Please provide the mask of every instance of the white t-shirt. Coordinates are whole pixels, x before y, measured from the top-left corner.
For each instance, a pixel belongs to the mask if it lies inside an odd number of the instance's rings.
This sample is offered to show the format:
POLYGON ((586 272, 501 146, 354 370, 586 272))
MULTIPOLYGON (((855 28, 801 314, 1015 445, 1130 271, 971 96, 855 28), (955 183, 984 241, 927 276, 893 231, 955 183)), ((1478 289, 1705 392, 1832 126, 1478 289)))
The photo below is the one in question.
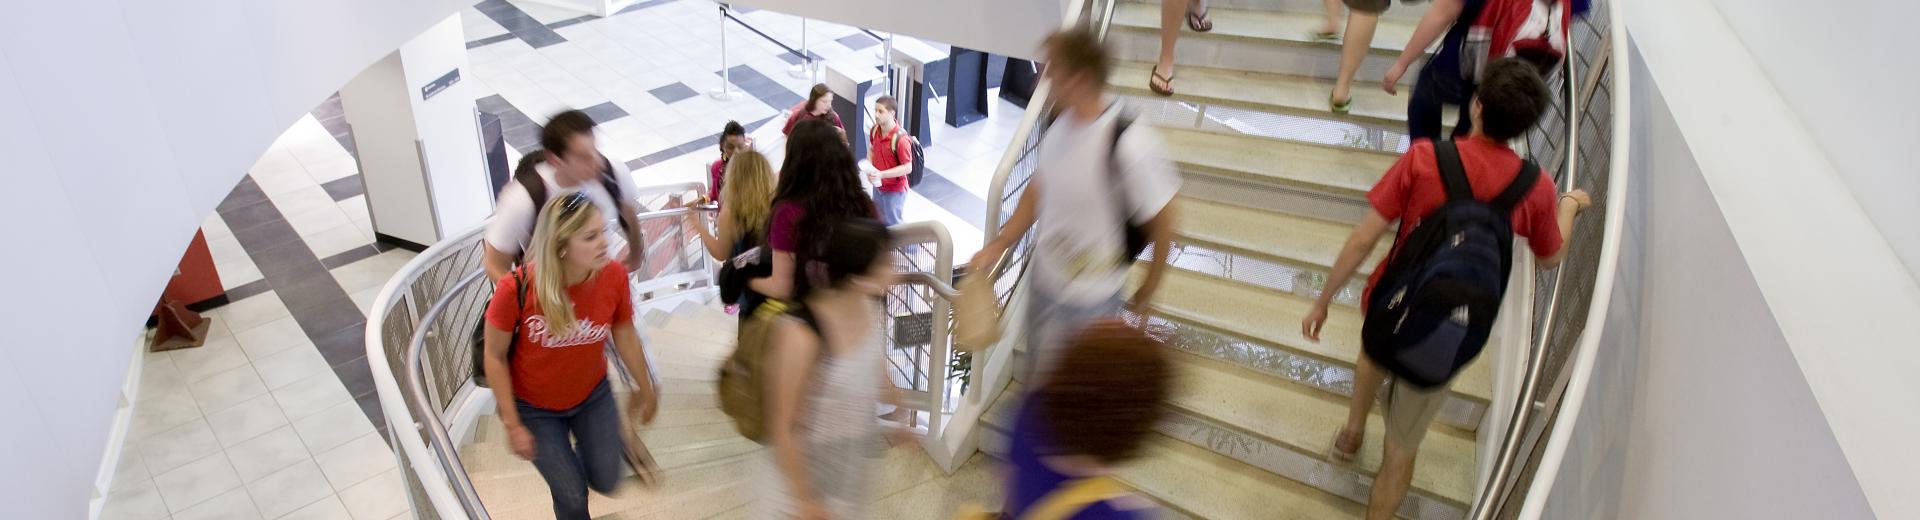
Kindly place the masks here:
POLYGON ((1040 188, 1033 261, 1034 282, 1061 304, 1090 305, 1119 296, 1125 282, 1123 211, 1134 224, 1143 224, 1154 217, 1176 196, 1182 181, 1168 158, 1164 140, 1144 120, 1131 123, 1115 148, 1112 135, 1122 110, 1116 102, 1091 123, 1081 124, 1070 111, 1061 114, 1042 138, 1033 186, 1040 188))
MULTIPOLYGON (((500 192, 492 220, 488 223, 484 238, 488 244, 502 253, 518 256, 530 239, 538 211, 526 190, 520 183, 511 179, 500 192)), ((584 192, 607 220, 606 229, 610 253, 617 257, 626 245, 626 239, 619 222, 618 206, 598 178, 570 187, 560 187, 555 180, 556 169, 542 161, 534 169, 546 184, 548 201, 556 200, 576 192, 584 192)), ((639 192, 625 164, 615 161, 612 166, 622 193, 629 197, 639 192)))

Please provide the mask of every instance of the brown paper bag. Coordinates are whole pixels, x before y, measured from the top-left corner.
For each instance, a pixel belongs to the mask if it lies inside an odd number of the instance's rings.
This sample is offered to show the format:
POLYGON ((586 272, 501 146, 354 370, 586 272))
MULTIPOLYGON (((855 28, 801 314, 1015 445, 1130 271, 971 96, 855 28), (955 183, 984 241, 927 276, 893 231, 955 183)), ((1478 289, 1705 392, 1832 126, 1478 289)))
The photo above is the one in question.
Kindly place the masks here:
POLYGON ((998 342, 1002 333, 1001 314, 991 277, 985 272, 977 272, 962 278, 957 288, 959 295, 955 303, 955 326, 954 345, 961 352, 981 352, 998 342))

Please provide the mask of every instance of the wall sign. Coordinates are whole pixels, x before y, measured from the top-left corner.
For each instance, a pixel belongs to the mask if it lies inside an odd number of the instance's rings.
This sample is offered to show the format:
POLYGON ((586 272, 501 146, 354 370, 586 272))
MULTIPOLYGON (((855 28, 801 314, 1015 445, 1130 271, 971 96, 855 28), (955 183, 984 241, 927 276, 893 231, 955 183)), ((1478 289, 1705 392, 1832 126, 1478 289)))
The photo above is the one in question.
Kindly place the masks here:
POLYGON ((456 68, 431 82, 421 88, 422 97, 422 101, 429 99, 449 87, 459 82, 461 78, 459 69, 456 68))

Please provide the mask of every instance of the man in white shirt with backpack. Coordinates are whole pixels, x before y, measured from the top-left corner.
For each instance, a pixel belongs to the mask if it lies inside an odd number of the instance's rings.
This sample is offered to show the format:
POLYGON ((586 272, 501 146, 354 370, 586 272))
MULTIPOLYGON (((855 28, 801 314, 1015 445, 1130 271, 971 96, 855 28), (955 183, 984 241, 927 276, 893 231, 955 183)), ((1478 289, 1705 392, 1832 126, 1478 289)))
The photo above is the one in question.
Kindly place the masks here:
POLYGON ((1027 343, 1034 354, 1033 373, 1044 373, 1061 345, 1093 320, 1119 314, 1128 271, 1141 247, 1151 244, 1153 252, 1143 282, 1124 308, 1144 316, 1163 275, 1174 232, 1172 202, 1180 187, 1180 176, 1166 156, 1166 143, 1145 124, 1133 124, 1105 88, 1111 61, 1104 46, 1090 32, 1077 29, 1054 34, 1043 44, 1047 58, 1045 72, 1060 110, 1038 147, 1038 165, 1014 212, 998 234, 975 255, 969 266, 986 270, 1035 225, 1026 317, 1027 343))
POLYGON ((611 256, 622 261, 630 271, 637 270, 642 252, 631 245, 639 243, 638 206, 631 198, 638 190, 627 167, 622 163, 612 161, 597 151, 593 129, 596 125, 588 115, 578 110, 568 110, 552 117, 542 129, 540 138, 543 150, 530 153, 515 170, 512 182, 502 188, 498 196, 494 213, 485 230, 483 263, 489 277, 495 280, 505 276, 519 261, 526 242, 530 239, 541 204, 575 192, 584 192, 608 220, 606 227, 611 256))

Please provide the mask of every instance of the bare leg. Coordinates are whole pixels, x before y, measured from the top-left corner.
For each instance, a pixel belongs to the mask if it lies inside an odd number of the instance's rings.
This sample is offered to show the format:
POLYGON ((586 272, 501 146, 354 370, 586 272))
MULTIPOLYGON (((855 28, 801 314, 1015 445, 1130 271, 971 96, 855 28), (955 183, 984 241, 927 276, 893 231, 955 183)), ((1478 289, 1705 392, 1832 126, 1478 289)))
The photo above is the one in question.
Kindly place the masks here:
POLYGON ((1323 0, 1326 16, 1324 23, 1318 31, 1319 34, 1333 34, 1337 33, 1339 26, 1339 18, 1343 11, 1343 7, 1342 0, 1323 0))
MULTIPOLYGON (((1158 61, 1153 72, 1163 78, 1171 78, 1174 70, 1174 58, 1175 48, 1190 0, 1162 0, 1161 25, 1160 29, 1161 45, 1158 61)), ((1156 84, 1161 84, 1161 78, 1153 78, 1150 80, 1156 84)), ((1171 84, 1165 84, 1166 90, 1171 90, 1171 84)))
POLYGON ((1381 467, 1374 481, 1369 498, 1367 512, 1367 520, 1393 520, 1409 489, 1412 477, 1412 471, 1417 453, 1417 447, 1400 447, 1389 439, 1385 445, 1381 467))
POLYGON ((1368 417, 1386 375, 1362 353, 1357 359, 1354 385, 1349 408, 1349 414, 1345 426, 1336 442, 1336 450, 1341 450, 1342 446, 1353 448, 1352 452, 1357 452, 1364 437, 1368 417))
POLYGON ((1375 32, 1380 14, 1360 11, 1351 11, 1348 15, 1346 32, 1342 44, 1340 68, 1331 97, 1335 103, 1351 100, 1350 91, 1352 82, 1358 68, 1370 50, 1372 38, 1375 32))

